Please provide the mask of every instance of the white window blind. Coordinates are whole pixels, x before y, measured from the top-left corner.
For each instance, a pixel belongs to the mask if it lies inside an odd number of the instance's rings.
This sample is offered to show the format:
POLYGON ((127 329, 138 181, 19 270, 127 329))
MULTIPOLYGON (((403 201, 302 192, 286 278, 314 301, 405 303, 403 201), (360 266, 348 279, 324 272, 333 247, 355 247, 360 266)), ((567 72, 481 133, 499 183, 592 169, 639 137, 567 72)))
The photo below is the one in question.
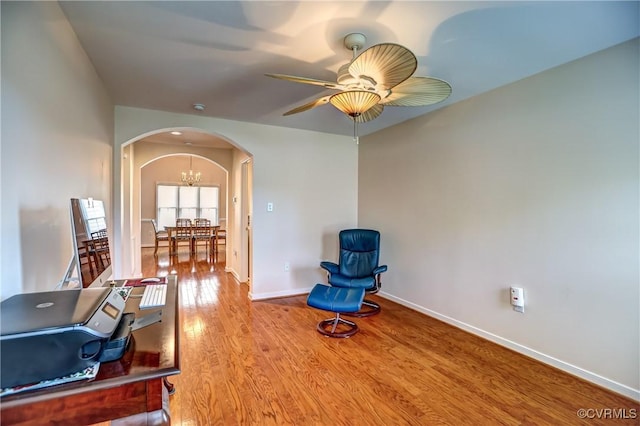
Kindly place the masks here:
POLYGON ((157 223, 160 229, 164 229, 164 226, 174 226, 177 218, 178 194, 178 186, 166 185, 157 185, 157 223))
POLYGON ((206 218, 210 220, 212 224, 218 224, 219 192, 219 188, 212 186, 181 186, 175 185, 159 184, 157 187, 157 222, 160 229, 164 229, 165 226, 175 226, 176 218, 187 218, 193 220, 197 218, 206 218))
POLYGON ((85 226, 89 235, 95 232, 106 229, 105 209, 102 201, 98 200, 81 199, 81 206, 84 211, 84 218, 86 218, 85 226))
POLYGON ((218 187, 200 187, 200 200, 199 209, 200 207, 199 217, 202 218, 209 219, 212 224, 218 224, 218 211, 219 189, 218 187))
POLYGON ((186 186, 180 186, 179 189, 179 199, 178 218, 187 218, 193 220, 197 217, 197 212, 199 200, 199 193, 200 187, 186 186))

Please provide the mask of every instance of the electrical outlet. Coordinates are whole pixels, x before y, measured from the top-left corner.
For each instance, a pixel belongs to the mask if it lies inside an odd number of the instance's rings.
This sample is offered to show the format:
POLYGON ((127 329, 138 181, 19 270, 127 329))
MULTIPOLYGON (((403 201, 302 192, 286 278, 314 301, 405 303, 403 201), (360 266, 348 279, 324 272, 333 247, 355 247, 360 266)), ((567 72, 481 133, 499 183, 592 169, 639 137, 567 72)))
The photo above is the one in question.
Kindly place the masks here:
POLYGON ((514 311, 521 312, 519 313, 524 313, 524 292, 523 288, 515 287, 512 286, 510 289, 510 301, 514 311))
POLYGON ((285 262, 284 265, 284 270, 285 272, 289 272, 290 270, 290 264, 289 262, 285 262))

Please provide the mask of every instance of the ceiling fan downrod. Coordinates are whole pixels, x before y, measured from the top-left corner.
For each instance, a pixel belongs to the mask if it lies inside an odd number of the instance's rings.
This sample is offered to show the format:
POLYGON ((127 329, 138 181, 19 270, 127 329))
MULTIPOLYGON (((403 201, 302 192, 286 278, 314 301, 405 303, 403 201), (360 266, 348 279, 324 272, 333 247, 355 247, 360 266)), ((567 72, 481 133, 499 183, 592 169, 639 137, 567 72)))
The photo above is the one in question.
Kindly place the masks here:
POLYGON ((346 35, 344 39, 344 46, 353 52, 353 59, 355 59, 357 55, 358 50, 362 49, 366 41, 366 37, 360 33, 351 33, 346 35))

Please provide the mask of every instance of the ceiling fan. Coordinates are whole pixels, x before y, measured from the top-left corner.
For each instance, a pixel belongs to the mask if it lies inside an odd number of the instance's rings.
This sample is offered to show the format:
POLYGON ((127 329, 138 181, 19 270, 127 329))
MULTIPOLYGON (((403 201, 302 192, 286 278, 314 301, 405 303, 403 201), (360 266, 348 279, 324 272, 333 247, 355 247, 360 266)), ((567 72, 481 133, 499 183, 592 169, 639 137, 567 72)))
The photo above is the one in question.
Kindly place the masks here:
POLYGON ((437 78, 412 76, 417 68, 417 59, 411 51, 400 45, 392 43, 377 44, 365 50, 358 56, 358 51, 365 45, 366 37, 359 33, 350 33, 344 39, 344 46, 353 52, 353 59, 338 70, 336 83, 317 79, 279 74, 266 74, 266 76, 299 83, 315 85, 339 91, 335 94, 322 97, 283 113, 286 116, 302 112, 329 103, 350 117, 354 122, 354 132, 356 123, 363 123, 374 119, 382 113, 385 106, 425 106, 444 101, 452 92, 451 86, 446 82, 437 78))

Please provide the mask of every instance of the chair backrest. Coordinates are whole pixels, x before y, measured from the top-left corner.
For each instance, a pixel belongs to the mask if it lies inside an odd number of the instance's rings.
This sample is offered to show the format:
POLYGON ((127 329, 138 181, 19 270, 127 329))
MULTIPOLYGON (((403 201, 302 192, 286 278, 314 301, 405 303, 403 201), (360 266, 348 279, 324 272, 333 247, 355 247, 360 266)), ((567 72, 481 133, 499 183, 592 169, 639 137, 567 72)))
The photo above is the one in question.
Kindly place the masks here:
POLYGON ((365 229, 350 229, 340 231, 339 236, 340 247, 339 266, 341 274, 351 278, 358 278, 371 276, 374 269, 378 266, 380 246, 380 234, 378 231, 365 229))
POLYGON ((192 225, 191 220, 192 219, 184 218, 177 218, 176 221, 176 227, 189 227, 192 225))
POLYGON ((154 233, 158 234, 158 229, 157 224, 155 220, 156 219, 151 219, 152 224, 154 229, 154 233))
POLYGON ((197 218, 194 225, 193 230, 195 237, 211 237, 211 223, 209 219, 201 218, 197 218))
POLYGON ((211 226, 211 222, 209 219, 203 218, 196 218, 195 221, 195 226, 211 226))
POLYGON ((102 229, 91 233, 91 238, 95 240, 95 239, 106 238, 107 236, 107 231, 106 229, 102 229))
POLYGON ((176 220, 175 239, 190 239, 192 234, 192 227, 190 219, 186 219, 178 218, 176 220))
POLYGON ((104 252, 106 251, 108 255, 109 245, 109 243, 107 238, 106 237, 102 237, 102 238, 93 239, 92 242, 94 249, 98 252, 104 252))

